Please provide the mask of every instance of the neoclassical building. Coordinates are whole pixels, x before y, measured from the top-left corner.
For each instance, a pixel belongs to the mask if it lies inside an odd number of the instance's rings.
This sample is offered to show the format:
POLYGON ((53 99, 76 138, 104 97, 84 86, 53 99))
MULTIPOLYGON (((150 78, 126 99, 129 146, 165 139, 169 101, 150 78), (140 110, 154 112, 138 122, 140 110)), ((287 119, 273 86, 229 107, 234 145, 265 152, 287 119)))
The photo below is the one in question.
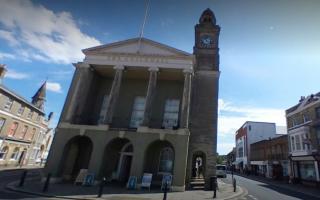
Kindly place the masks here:
POLYGON ((207 9, 201 16, 199 22, 195 27, 195 40, 194 53, 191 54, 145 38, 135 38, 82 50, 86 57, 83 61, 75 64, 75 72, 56 131, 47 163, 44 173, 51 173, 56 180, 62 179, 71 180, 75 178, 81 169, 86 169, 95 174, 95 178, 99 181, 103 177, 125 183, 130 176, 136 176, 140 184, 143 173, 153 173, 152 185, 160 185, 163 174, 173 174, 173 191, 183 191, 194 175, 193 170, 197 166, 196 159, 201 160, 202 174, 208 188, 210 176, 215 175, 215 164, 217 133, 217 110, 219 67, 218 40, 220 27, 216 25, 215 17, 211 10, 207 9))

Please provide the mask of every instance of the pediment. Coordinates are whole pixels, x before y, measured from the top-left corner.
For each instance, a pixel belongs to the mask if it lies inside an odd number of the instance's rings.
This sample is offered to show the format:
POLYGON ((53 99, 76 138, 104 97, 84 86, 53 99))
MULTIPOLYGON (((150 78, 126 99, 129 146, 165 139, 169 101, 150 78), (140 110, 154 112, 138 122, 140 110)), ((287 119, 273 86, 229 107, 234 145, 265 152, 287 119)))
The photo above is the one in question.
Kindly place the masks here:
POLYGON ((144 38, 140 39, 139 38, 135 38, 131 39, 108 44, 94 47, 82 50, 85 55, 94 55, 117 54, 130 54, 149 55, 166 56, 187 57, 192 56, 192 54, 185 52, 169 46, 160 43, 144 38))

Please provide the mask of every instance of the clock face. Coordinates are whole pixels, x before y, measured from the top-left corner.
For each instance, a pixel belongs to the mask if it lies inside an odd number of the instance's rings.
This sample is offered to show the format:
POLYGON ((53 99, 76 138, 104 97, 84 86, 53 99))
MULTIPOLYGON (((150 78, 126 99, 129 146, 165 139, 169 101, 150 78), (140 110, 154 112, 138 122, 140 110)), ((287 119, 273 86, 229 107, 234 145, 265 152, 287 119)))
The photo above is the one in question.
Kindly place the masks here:
POLYGON ((211 47, 213 44, 213 40, 211 36, 209 35, 202 35, 200 39, 201 43, 201 46, 207 48, 211 47))

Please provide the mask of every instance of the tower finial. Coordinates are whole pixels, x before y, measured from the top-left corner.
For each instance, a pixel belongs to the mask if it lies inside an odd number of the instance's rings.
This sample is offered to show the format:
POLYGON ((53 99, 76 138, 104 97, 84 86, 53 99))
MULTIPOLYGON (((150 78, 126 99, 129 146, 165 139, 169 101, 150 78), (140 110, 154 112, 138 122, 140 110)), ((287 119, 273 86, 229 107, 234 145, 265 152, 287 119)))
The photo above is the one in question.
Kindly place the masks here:
POLYGON ((199 20, 199 23, 202 24, 210 24, 214 25, 216 24, 216 20, 215 16, 213 12, 210 8, 207 8, 202 14, 199 20))
POLYGON ((39 108, 39 109, 44 110, 44 104, 46 100, 46 88, 47 78, 45 81, 37 91, 33 97, 32 98, 32 104, 39 108))

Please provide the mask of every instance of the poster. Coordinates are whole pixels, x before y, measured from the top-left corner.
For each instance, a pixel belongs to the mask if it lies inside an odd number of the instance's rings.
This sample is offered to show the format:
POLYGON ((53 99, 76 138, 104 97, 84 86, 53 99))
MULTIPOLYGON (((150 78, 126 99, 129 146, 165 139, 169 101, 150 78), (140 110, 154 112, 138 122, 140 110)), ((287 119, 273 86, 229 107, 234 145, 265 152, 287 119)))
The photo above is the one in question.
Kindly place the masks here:
POLYGON ((90 186, 94 185, 94 179, 95 181, 94 177, 94 173, 87 173, 87 175, 86 175, 82 184, 82 185, 86 186, 90 186))
POLYGON ((148 173, 144 173, 142 180, 141 187, 148 187, 150 191, 150 189, 152 178, 152 174, 148 173))
POLYGON ((127 184, 127 189, 136 189, 137 177, 135 176, 130 176, 127 184))
POLYGON ((171 188, 172 182, 172 175, 168 174, 167 175, 163 175, 162 181, 161 190, 164 190, 165 186, 165 183, 167 183, 167 189, 169 190, 171 188))

